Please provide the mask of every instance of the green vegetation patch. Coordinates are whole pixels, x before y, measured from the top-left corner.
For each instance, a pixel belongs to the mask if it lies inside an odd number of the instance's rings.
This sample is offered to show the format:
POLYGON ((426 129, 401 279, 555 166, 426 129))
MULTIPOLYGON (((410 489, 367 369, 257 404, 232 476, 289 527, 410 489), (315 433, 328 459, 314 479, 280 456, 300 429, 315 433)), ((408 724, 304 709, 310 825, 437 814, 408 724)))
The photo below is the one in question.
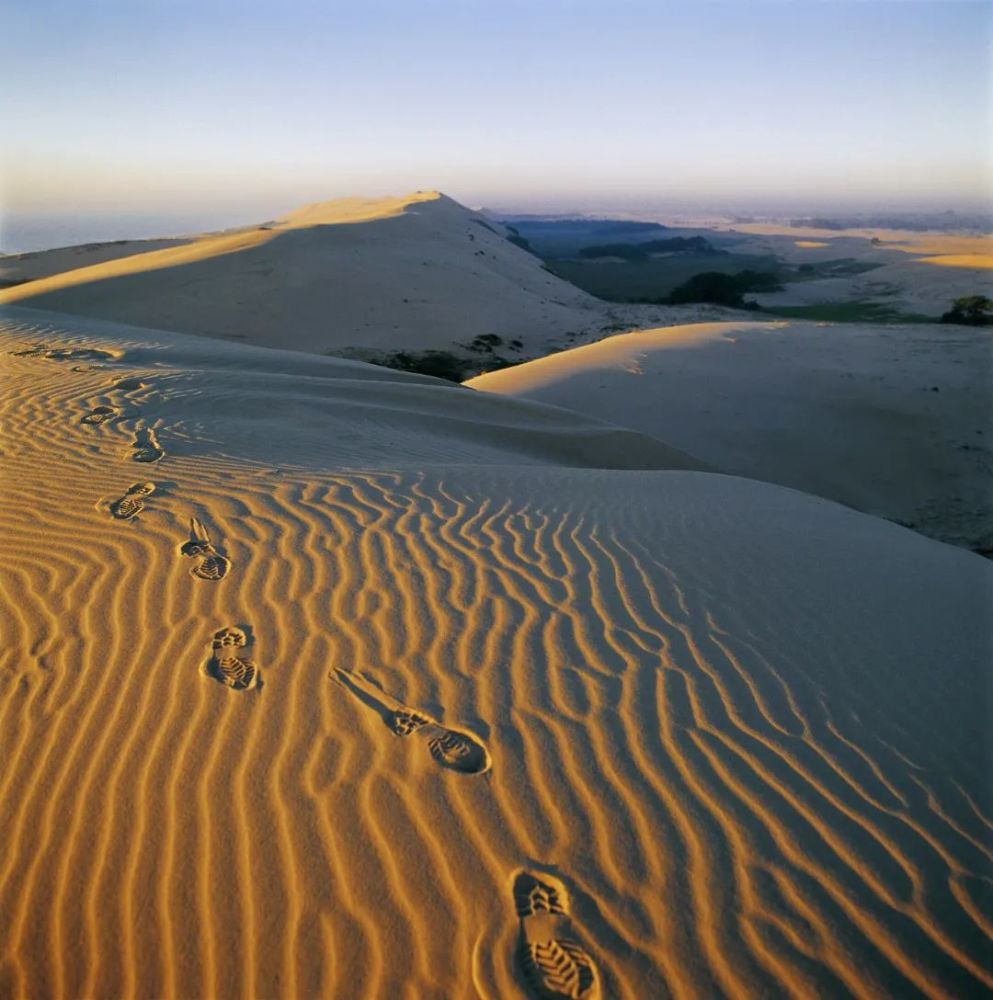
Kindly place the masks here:
POLYGON ((727 251, 718 250, 701 235, 691 237, 676 237, 632 243, 615 243, 586 246, 580 249, 578 253, 579 258, 590 259, 609 257, 620 258, 629 261, 637 261, 646 260, 654 254, 668 253, 723 254, 727 251))
POLYGON ((680 253, 668 256, 626 261, 621 263, 597 260, 553 260, 546 265, 551 272, 599 298, 616 302, 665 302, 674 289, 701 273, 716 272, 735 274, 744 270, 774 274, 778 284, 790 274, 773 255, 680 253))
POLYGON ((747 269, 733 274, 714 271, 699 273, 672 291, 666 301, 671 304, 706 303, 737 307, 758 308, 754 302, 744 302, 744 292, 771 292, 781 290, 775 272, 760 272, 747 269))
POLYGON ((788 278, 789 281, 821 280, 826 278, 854 276, 871 271, 883 266, 882 262, 868 261, 861 261, 854 258, 841 258, 825 261, 801 263, 788 278))
POLYGON ((472 358, 445 351, 428 350, 424 351, 399 351, 390 353, 364 352, 361 360, 397 370, 435 377, 458 384, 470 378, 492 371, 496 371, 523 363, 523 359, 512 359, 494 354, 481 358, 472 358))
POLYGON ((940 322, 947 323, 976 326, 993 326, 993 300, 985 296, 976 294, 955 299, 951 308, 941 316, 940 322))

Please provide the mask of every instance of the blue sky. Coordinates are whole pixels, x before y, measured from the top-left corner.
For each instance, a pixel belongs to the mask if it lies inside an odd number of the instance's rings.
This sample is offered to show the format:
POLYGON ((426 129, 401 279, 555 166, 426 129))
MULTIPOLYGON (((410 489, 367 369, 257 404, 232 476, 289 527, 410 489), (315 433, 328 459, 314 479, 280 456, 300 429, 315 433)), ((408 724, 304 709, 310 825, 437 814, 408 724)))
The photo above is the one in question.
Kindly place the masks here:
POLYGON ((468 203, 507 206, 664 203, 744 205, 754 202, 967 204, 990 196, 992 4, 986 3, 867 2, 681 3, 641 0, 591 2, 488 0, 241 3, 177 0, 35 0, 6 6, 0 56, 4 129, 3 199, 9 213, 45 213, 222 208, 266 215, 309 201, 349 194, 439 188, 468 203))

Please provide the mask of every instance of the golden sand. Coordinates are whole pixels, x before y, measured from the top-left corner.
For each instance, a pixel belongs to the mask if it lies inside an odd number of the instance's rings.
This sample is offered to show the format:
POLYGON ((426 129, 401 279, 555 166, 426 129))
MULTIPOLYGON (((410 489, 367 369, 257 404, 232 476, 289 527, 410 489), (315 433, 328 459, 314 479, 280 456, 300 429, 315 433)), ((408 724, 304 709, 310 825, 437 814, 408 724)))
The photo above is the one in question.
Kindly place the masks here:
POLYGON ((915 262, 931 264, 946 267, 967 268, 985 270, 993 269, 993 253, 967 253, 965 254, 945 254, 934 256, 916 258, 915 262))
POLYGON ((746 480, 691 471, 696 463, 659 443, 569 413, 344 361, 268 351, 21 310, 8 311, 2 325, 0 659, 0 995, 7 997, 657 997, 968 996, 993 988, 988 962, 990 850, 982 614, 991 580, 987 562, 822 500, 746 480))

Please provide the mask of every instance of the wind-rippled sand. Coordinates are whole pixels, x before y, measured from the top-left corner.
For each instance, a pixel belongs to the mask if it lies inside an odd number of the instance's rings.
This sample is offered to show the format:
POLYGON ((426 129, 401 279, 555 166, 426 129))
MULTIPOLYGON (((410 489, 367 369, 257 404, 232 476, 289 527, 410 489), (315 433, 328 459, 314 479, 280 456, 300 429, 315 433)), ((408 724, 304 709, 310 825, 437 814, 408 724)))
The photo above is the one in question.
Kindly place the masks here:
POLYGON ((982 559, 803 493, 709 472, 664 445, 554 408, 504 399, 382 369, 11 309, 2 318, 0 661, 0 996, 487 997, 971 996, 989 990, 991 839, 988 744, 991 567, 982 559))

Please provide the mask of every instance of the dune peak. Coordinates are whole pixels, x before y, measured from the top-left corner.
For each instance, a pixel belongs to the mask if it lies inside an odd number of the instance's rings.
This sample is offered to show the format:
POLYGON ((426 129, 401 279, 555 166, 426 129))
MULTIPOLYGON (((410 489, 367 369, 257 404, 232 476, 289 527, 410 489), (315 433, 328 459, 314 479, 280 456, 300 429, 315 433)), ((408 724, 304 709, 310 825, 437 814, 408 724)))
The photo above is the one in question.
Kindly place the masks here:
POLYGON ((331 225, 366 222, 395 217, 403 214, 413 206, 433 201, 453 201, 437 191, 416 191, 402 196, 362 197, 349 197, 311 203, 293 211, 277 222, 278 228, 293 228, 316 225, 331 225))

